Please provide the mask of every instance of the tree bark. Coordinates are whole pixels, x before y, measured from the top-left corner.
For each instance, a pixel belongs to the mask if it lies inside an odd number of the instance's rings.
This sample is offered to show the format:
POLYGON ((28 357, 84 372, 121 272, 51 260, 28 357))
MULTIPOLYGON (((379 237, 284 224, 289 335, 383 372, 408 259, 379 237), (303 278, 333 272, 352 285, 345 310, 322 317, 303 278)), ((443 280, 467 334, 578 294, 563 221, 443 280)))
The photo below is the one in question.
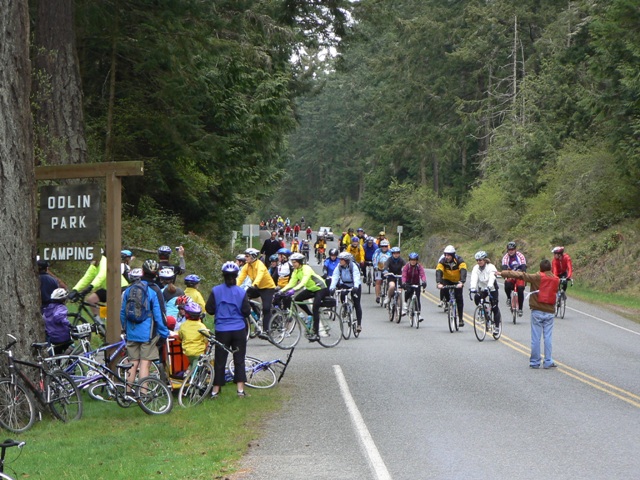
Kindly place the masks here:
POLYGON ((37 18, 35 23, 34 70, 34 100, 36 148, 36 164, 56 165, 86 163, 87 158, 87 147, 84 129, 81 80, 76 47, 73 0, 39 0, 37 6, 37 18))
POLYGON ((0 176, 2 188, 0 188, 0 254, 5 261, 0 263, 0 347, 7 344, 7 332, 12 334, 20 340, 17 349, 19 356, 25 356, 28 352, 28 345, 35 340, 44 340, 44 328, 40 313, 39 286, 35 263, 36 251, 35 195, 36 187, 33 150, 33 130, 30 109, 30 95, 31 67, 29 57, 29 21, 26 1, 0 0, 0 78, 0 176))

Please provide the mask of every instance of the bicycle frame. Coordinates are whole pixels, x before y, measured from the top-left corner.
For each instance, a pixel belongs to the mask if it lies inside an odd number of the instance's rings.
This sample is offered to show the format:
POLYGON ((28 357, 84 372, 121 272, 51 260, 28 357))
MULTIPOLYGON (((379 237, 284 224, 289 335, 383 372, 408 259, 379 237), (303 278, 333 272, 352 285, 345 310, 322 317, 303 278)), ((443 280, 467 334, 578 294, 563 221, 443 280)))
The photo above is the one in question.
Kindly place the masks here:
POLYGON ((494 330, 494 321, 493 306, 491 302, 491 293, 486 289, 486 295, 482 298, 480 303, 476 307, 474 314, 474 331, 477 339, 481 342, 485 339, 486 333, 490 331, 494 339, 497 340, 500 338, 502 330, 502 323, 501 323, 497 334, 494 330))
POLYGON ((419 317, 418 319, 416 313, 418 310, 419 300, 419 296, 421 293, 421 285, 413 285, 413 284, 408 287, 412 292, 411 296, 408 301, 407 308, 407 314, 409 317, 411 327, 414 326, 418 329, 420 324, 419 317))
POLYGON ((402 276, 394 274, 386 274, 387 285, 390 279, 395 281, 395 288, 393 296, 390 300, 388 304, 389 314, 389 321, 396 321, 396 323, 400 323, 401 318, 402 314, 402 302, 403 298, 401 294, 403 291, 401 285, 401 280, 402 276))
MULTIPOLYGON (((0 456, 0 473, 4 473, 4 466, 6 454, 6 449, 13 447, 17 447, 21 450, 25 446, 26 442, 19 442, 9 439, 8 439, 1 443, 0 446, 1 451, 0 456)), ((0 478, 11 478, 5 475, 0 478)))
POLYGON ((450 332, 452 333, 459 330, 459 322, 457 308, 457 302, 455 297, 455 293, 451 291, 456 289, 458 285, 446 285, 441 288, 443 289, 450 290, 449 294, 448 307, 448 320, 450 332))

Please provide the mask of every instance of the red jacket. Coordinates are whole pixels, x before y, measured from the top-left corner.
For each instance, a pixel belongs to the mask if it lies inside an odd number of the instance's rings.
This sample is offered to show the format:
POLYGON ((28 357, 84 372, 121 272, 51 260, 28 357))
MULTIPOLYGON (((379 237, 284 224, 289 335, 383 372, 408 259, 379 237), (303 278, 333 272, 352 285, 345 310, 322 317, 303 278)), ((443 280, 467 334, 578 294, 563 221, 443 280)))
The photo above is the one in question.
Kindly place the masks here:
POLYGON ((571 279, 573 271, 572 268, 572 262, 571 258, 568 254, 564 253, 561 259, 554 258, 552 262, 552 270, 553 274, 559 277, 563 278, 571 279))

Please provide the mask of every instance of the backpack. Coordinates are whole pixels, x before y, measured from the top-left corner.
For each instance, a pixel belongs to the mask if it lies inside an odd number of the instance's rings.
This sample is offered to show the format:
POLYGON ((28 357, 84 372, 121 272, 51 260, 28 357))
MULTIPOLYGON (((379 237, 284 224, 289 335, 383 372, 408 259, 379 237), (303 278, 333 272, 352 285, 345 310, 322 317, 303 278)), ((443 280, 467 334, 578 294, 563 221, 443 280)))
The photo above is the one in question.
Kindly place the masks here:
POLYGON ((125 306, 125 316, 127 321, 138 324, 143 322, 151 316, 148 294, 148 287, 142 280, 138 280, 129 287, 128 297, 125 306))

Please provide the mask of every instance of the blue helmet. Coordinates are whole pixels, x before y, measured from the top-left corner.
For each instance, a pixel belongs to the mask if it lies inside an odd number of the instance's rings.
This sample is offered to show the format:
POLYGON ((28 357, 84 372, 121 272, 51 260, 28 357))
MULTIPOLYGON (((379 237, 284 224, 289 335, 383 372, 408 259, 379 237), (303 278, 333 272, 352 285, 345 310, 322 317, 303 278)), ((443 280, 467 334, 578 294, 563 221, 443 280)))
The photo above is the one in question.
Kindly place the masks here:
POLYGON ((223 274, 231 274, 235 273, 236 275, 239 271, 239 268, 237 264, 233 262, 229 261, 227 261, 222 265, 221 270, 223 274))
POLYGON ((396 246, 396 247, 391 248, 390 251, 392 253, 400 253, 401 251, 401 249, 400 248, 396 246))
POLYGON ((416 252, 411 252, 409 255, 409 260, 418 260, 419 258, 419 254, 416 252))
POLYGON ((121 258, 123 259, 130 258, 132 257, 132 253, 130 250, 126 250, 126 249, 121 251, 121 258))
POLYGON ((186 286, 193 286, 199 283, 200 283, 200 277, 194 274, 190 274, 185 277, 184 281, 186 286))
POLYGON ((280 254, 282 254, 286 256, 290 256, 292 253, 288 248, 281 248, 275 253, 280 254))
POLYGON ((278 261, 278 256, 277 254, 273 254, 269 257, 269 261, 272 262, 278 261))
POLYGON ((351 242, 354 243, 361 241, 359 240, 361 239, 357 236, 353 236, 351 239, 351 242))

